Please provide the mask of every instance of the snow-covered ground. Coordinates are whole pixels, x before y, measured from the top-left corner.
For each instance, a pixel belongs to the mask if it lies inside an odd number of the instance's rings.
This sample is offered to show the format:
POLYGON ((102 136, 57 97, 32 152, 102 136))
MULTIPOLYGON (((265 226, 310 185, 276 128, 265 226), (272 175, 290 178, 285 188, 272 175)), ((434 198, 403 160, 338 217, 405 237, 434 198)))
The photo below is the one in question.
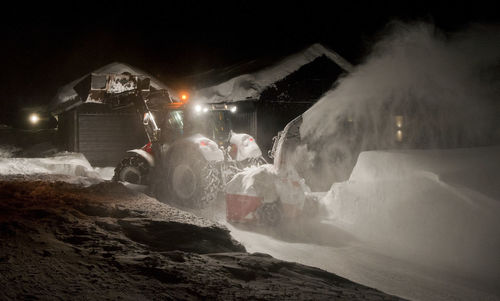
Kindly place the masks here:
POLYGON ((284 262, 265 254, 248 254, 238 242, 232 239, 227 229, 219 224, 167 205, 143 194, 129 190, 121 184, 103 180, 110 177, 110 169, 94 170, 82 154, 65 153, 43 158, 13 158, 14 148, 3 148, 5 156, 0 159, 0 300, 68 299, 133 300, 188 300, 201 299, 246 300, 250 299, 327 300, 337 299, 354 300, 399 300, 397 298, 358 284, 319 269, 291 262, 284 262))
MULTIPOLYGON (((267 253, 279 259, 296 262, 321 268, 356 282, 399 296, 414 300, 500 300, 500 261, 497 255, 500 248, 500 161, 500 146, 468 149, 438 150, 374 151, 362 153, 348 181, 334 184, 321 200, 325 210, 322 220, 294 222, 277 229, 246 229, 225 223, 234 238, 243 244, 249 252, 267 253)), ((93 200, 92 193, 101 194, 107 191, 120 199, 126 192, 102 182, 112 176, 112 168, 93 169, 82 154, 62 153, 46 158, 16 158, 11 156, 18 150, 12 148, 3 148, 0 163, 1 178, 10 181, 27 181, 28 185, 37 179, 46 182, 62 181, 85 186, 101 183, 99 189, 89 187, 92 191, 84 193, 82 200, 93 200)), ((137 199, 133 211, 144 205, 141 210, 153 214, 155 210, 162 211, 161 205, 144 196, 137 199)), ((60 184, 50 184, 58 186, 37 191, 33 195, 43 193, 46 189, 67 190, 74 196, 74 188, 60 184)))
POLYGON ((270 232, 260 233, 249 231, 229 225, 233 236, 251 252, 266 252, 278 258, 319 267, 357 282, 377 288, 392 294, 415 300, 500 300, 500 218, 500 146, 468 149, 437 150, 375 151, 362 153, 348 181, 334 184, 322 200, 327 210, 327 217, 320 221, 306 223, 270 232))

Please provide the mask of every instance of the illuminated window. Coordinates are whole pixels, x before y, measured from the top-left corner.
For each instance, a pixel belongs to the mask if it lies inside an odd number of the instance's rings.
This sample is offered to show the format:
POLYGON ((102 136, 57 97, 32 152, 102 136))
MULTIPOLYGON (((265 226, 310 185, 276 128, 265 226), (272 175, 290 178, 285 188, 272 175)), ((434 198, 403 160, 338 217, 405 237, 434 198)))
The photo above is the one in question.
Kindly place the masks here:
POLYGON ((395 121, 397 128, 401 129, 403 126, 403 116, 401 115, 396 115, 395 117, 395 121))
POLYGON ((403 140, 403 134, 402 130, 397 130, 396 135, 396 139, 398 142, 402 142, 403 140))

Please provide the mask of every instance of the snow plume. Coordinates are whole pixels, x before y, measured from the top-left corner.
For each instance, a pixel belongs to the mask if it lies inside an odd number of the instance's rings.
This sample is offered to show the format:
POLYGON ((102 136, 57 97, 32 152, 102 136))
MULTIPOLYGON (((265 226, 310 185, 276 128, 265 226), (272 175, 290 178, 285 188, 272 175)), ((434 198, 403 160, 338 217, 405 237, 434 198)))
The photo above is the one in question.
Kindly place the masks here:
POLYGON ((325 169, 334 169, 329 176, 337 181, 347 178, 361 150, 399 148, 442 148, 487 145, 498 141, 499 132, 494 129, 497 117, 500 75, 500 31, 496 28, 479 26, 453 34, 445 34, 431 24, 421 23, 407 24, 395 22, 389 26, 389 33, 376 44, 364 63, 356 67, 353 72, 340 80, 336 88, 327 93, 320 101, 304 114, 301 135, 311 149, 320 150, 316 160, 322 160, 321 164, 315 163, 325 169))

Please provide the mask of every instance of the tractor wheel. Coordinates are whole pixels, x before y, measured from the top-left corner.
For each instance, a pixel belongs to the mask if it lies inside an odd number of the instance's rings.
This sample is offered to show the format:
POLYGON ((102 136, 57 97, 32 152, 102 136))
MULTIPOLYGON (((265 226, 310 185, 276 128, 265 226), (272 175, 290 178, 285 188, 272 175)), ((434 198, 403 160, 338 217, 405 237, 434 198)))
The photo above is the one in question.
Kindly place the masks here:
POLYGON ((281 222, 283 217, 281 203, 278 201, 274 201, 276 202, 262 204, 257 210, 257 214, 259 222, 267 226, 274 226, 272 227, 279 225, 281 222))
POLYGON ((167 189, 167 199, 181 206, 191 208, 205 208, 214 203, 221 189, 221 177, 220 172, 214 164, 205 160, 198 154, 193 157, 187 156, 177 157, 177 160, 168 160, 172 162, 168 167, 168 171, 166 187, 167 189))
POLYGON ((149 185, 149 175, 150 167, 146 160, 140 156, 134 155, 135 156, 128 157, 122 160, 114 170, 114 175, 112 179, 113 181, 117 181, 128 182, 133 184, 144 185, 149 185))

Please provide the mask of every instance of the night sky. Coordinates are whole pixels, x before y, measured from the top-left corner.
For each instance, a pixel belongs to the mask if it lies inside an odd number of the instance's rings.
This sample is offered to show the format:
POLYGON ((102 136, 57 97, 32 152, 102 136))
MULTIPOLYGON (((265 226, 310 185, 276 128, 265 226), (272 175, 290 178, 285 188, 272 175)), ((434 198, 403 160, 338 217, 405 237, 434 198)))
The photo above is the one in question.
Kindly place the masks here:
POLYGON ((161 4, 123 1, 98 3, 69 1, 65 4, 33 6, 22 2, 16 8, 2 9, 1 46, 2 83, 1 116, 5 124, 19 107, 48 103, 59 87, 88 72, 114 61, 122 61, 147 71, 168 83, 181 86, 183 76, 225 66, 258 57, 272 57, 289 54, 316 42, 323 43, 354 63, 359 62, 368 51, 371 44, 382 34, 387 23, 393 20, 411 21, 416 20, 430 21, 446 31, 454 31, 476 22, 497 24, 500 19, 497 9, 492 5, 484 5, 477 1, 467 4, 457 4, 451 1, 447 4, 419 2, 413 5, 400 0, 397 5, 389 2, 373 1, 368 3, 348 1, 304 1, 297 4, 292 1, 277 2, 265 1, 200 2, 194 1, 184 1, 174 4, 162 0, 161 4))

